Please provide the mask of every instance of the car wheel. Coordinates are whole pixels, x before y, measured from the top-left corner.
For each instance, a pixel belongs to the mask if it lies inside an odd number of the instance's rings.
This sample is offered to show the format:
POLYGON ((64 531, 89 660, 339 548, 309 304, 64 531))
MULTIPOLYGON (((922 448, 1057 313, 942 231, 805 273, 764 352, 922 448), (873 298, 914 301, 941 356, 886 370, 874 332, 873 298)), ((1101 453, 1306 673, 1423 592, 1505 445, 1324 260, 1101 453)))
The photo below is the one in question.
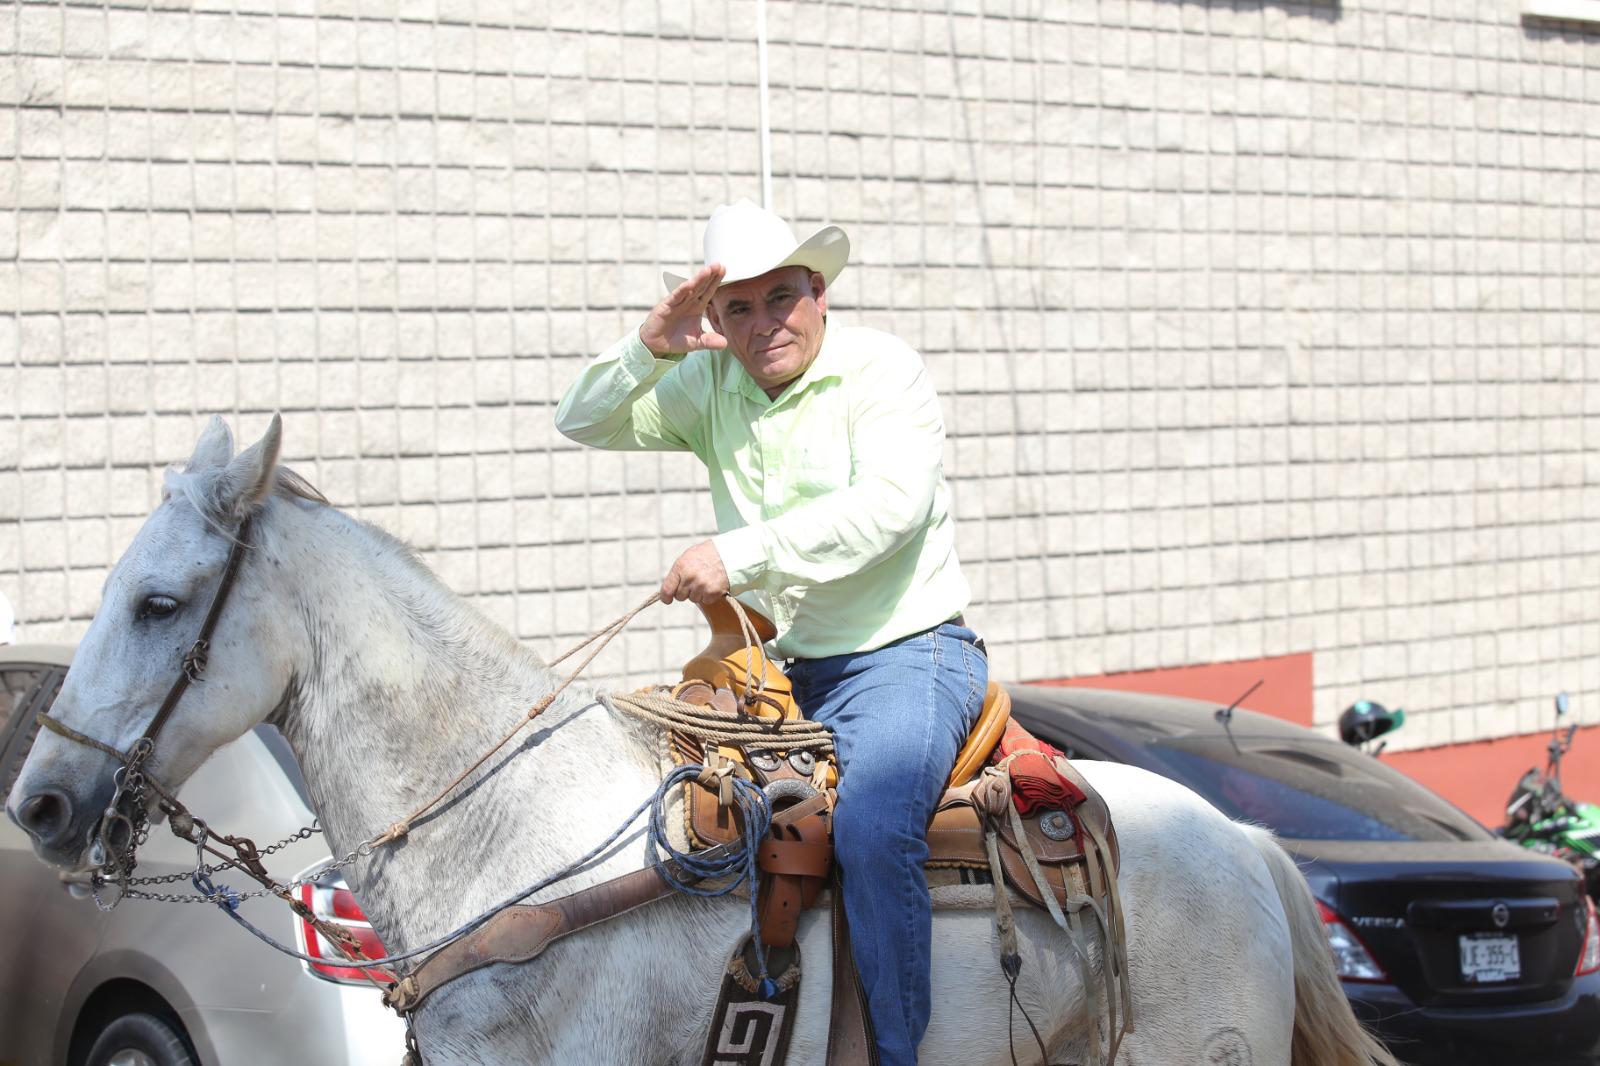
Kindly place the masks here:
POLYGON ((173 1024, 153 1014, 140 1012, 121 1015, 106 1025, 94 1042, 85 1061, 86 1066, 198 1066, 182 1036, 173 1024))

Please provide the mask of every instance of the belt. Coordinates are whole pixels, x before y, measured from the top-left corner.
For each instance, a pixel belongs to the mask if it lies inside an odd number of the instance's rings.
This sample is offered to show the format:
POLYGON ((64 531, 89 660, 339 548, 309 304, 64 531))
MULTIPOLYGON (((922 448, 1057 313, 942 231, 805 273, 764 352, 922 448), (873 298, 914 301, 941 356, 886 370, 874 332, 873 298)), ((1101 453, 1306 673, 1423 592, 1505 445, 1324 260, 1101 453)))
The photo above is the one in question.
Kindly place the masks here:
MULTIPOLYGON (((940 625, 950 624, 969 629, 962 613, 958 613, 940 625)), ((983 639, 974 634, 975 638, 972 643, 975 648, 987 657, 987 650, 983 639)), ((940 627, 935 626, 921 632, 925 633, 931 633, 940 627)), ((916 636, 922 634, 910 634, 916 636)))
MULTIPOLYGON (((946 624, 953 624, 964 628, 968 628, 963 614, 959 613, 949 619, 946 624)), ((983 639, 975 635, 973 643, 974 648, 984 655, 987 659, 987 651, 985 643, 983 639)))

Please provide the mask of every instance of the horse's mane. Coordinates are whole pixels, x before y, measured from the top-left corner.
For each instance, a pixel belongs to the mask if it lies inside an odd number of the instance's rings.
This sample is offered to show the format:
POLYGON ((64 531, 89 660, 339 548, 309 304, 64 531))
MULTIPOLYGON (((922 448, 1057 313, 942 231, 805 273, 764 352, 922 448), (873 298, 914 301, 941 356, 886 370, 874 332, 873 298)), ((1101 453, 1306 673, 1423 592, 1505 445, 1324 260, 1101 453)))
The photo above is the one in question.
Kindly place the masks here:
MULTIPOLYGON (((209 467, 179 469, 175 464, 165 471, 163 480, 164 494, 168 496, 183 496, 208 524, 230 536, 231 522, 218 496, 218 469, 209 467)), ((274 468, 271 497, 282 500, 339 510, 309 479, 292 468, 280 465, 274 468)), ((423 561, 414 547, 377 525, 340 512, 345 517, 394 550, 423 576, 429 579, 443 591, 450 592, 423 561)))
POLYGON ((332 506, 327 498, 304 477, 289 467, 279 466, 274 470, 274 486, 273 495, 279 498, 292 500, 296 499, 326 506, 332 506))

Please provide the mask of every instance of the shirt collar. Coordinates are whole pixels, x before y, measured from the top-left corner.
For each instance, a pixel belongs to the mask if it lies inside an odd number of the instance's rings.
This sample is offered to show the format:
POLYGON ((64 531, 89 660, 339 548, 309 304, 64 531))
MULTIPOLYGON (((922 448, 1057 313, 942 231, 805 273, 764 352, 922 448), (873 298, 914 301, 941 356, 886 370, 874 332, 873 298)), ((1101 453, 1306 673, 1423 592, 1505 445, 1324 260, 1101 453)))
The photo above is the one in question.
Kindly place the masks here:
POLYGON ((735 392, 764 407, 773 406, 798 394, 826 379, 842 377, 843 371, 843 357, 836 342, 837 330, 828 328, 825 323, 823 342, 816 358, 798 380, 794 382, 776 399, 770 399, 731 353, 726 354, 732 372, 725 378, 722 387, 725 391, 735 392))

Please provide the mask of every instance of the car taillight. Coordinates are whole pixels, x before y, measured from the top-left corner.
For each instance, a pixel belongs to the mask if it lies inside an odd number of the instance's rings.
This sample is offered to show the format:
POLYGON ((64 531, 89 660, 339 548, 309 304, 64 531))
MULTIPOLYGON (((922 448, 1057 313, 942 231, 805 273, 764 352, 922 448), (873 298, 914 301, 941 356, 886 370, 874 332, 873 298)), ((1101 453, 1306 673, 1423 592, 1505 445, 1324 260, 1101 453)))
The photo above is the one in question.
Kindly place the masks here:
POLYGON ((1325 934, 1333 954, 1337 973, 1340 979, 1358 982, 1387 982, 1387 976, 1361 941, 1329 906, 1318 899, 1318 908, 1323 922, 1325 934))
MULTIPOLYGON (((341 876, 331 874, 303 884, 297 890, 299 897, 319 919, 352 937, 366 958, 380 958, 388 954, 341 876)), ((297 918, 296 925, 303 952, 319 961, 307 964, 316 975, 337 982, 355 984, 368 984, 366 973, 379 982, 388 982, 388 978, 381 972, 348 965, 346 954, 306 920, 297 918)))
POLYGON ((1600 970, 1600 916, 1592 899, 1587 896, 1583 896, 1587 911, 1586 930, 1583 947, 1574 976, 1580 976, 1600 970))

